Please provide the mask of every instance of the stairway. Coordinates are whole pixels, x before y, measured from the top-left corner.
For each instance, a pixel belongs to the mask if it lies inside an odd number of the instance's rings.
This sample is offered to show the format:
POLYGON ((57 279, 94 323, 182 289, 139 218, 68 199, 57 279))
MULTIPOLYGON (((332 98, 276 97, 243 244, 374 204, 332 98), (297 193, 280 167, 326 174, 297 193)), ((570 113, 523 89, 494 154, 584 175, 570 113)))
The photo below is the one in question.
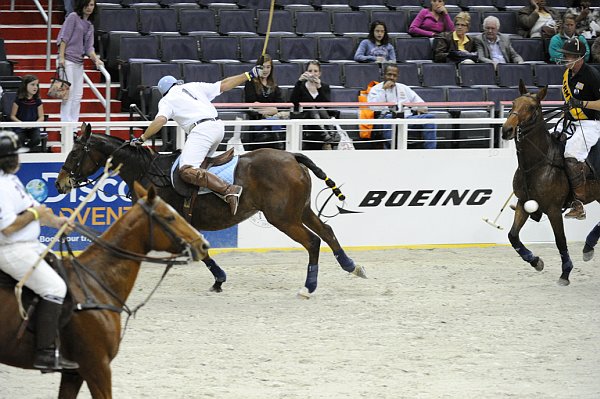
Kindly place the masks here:
MULTIPOLYGON (((9 60, 17 62, 14 69, 14 75, 21 76, 28 74, 37 75, 40 81, 40 94, 43 101, 45 113, 49 115, 49 122, 60 122, 60 100, 48 98, 47 93, 50 83, 50 79, 54 76, 56 63, 55 59, 58 52, 55 41, 64 18, 62 7, 62 2, 53 1, 52 26, 52 37, 50 70, 46 69, 46 49, 47 25, 31 0, 15 0, 15 10, 10 12, 10 1, 3 1, 0 5, 0 35, 5 41, 6 54, 9 60)), ((106 120, 105 109, 90 87, 85 83, 81 108, 80 121, 90 122, 106 120)), ((116 100, 119 89, 119 83, 112 81, 111 86, 111 121, 129 121, 129 113, 121 113, 121 102, 116 100)), ((84 65, 85 72, 97 88, 100 93, 105 94, 104 80, 100 71, 96 70, 92 61, 86 58, 84 65)), ((48 148, 53 152, 60 152, 60 129, 48 128, 48 148)), ((125 139, 129 139, 129 128, 112 128, 110 134, 125 139)), ((41 0, 42 7, 47 11, 47 0, 41 0)))

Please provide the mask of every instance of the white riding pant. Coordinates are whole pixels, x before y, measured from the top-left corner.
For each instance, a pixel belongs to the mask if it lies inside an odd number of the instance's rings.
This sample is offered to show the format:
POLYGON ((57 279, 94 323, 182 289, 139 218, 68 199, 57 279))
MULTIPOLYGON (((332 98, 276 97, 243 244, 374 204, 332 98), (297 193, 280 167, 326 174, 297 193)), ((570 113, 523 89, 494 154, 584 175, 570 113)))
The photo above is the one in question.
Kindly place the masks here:
POLYGON ((81 102, 83 95, 83 90, 84 80, 83 78, 84 68, 83 64, 81 64, 65 60, 65 72, 67 76, 67 80, 71 83, 69 97, 61 102, 60 115, 62 122, 77 122, 79 119, 81 102))
MULTIPOLYGON (((0 269, 18 281, 22 279, 39 257, 44 251, 46 247, 39 242, 35 241, 22 242, 5 245, 0 246, 0 269)), ((25 282, 25 286, 29 288, 44 299, 53 302, 61 304, 66 296, 67 288, 65 283, 61 277, 42 259, 28 280, 25 282)))
POLYGON ((184 145, 180 159, 180 167, 187 165, 191 166, 195 168, 199 168, 204 159, 214 153, 224 137, 224 123, 220 120, 210 121, 201 123, 194 128, 189 134, 184 145))
POLYGON ((581 162, 585 161, 592 147, 596 144, 600 137, 600 121, 596 120, 582 120, 580 121, 574 121, 572 125, 575 127, 575 131, 572 137, 566 141, 564 156, 566 158, 574 158, 581 162))

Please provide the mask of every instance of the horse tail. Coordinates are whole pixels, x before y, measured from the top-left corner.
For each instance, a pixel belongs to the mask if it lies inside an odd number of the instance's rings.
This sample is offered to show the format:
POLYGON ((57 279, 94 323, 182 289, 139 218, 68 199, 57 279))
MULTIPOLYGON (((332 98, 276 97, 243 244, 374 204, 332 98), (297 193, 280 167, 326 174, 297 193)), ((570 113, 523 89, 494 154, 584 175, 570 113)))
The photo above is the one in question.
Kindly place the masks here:
POLYGON ((297 162, 305 166, 313 172, 318 179, 324 180, 327 186, 332 189, 333 192, 338 198, 341 201, 345 200, 345 196, 341 191, 336 185, 334 181, 327 176, 324 171, 320 168, 309 158, 303 154, 295 153, 294 152, 294 156, 297 162))

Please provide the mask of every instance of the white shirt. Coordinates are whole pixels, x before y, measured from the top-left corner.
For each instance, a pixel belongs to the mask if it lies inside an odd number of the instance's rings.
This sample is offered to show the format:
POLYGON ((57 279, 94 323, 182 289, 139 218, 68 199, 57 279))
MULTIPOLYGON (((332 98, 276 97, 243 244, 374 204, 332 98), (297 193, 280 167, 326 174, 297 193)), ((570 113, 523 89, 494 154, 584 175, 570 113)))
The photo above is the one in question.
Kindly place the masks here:
POLYGON ((37 241, 40 234, 40 225, 39 221, 32 221, 21 229, 6 237, 1 231, 13 224, 19 214, 29 207, 40 205, 37 201, 32 198, 16 175, 12 174, 6 174, 0 170, 0 245, 5 245, 17 242, 37 241))
POLYGON ((187 131, 192 124, 202 119, 209 118, 215 118, 219 115, 211 101, 221 93, 220 89, 221 81, 213 83, 195 82, 172 86, 166 95, 159 101, 157 116, 164 116, 165 118, 174 120, 187 131))
MULTIPOLYGON (((371 88, 367 98, 367 102, 388 102, 397 103, 398 109, 402 109, 402 103, 410 103, 425 102, 412 89, 405 85, 397 82, 395 88, 391 88, 386 90, 383 89, 384 81, 371 88)), ((386 110, 386 107, 371 107, 373 110, 378 111, 386 110)), ((408 107, 404 112, 406 117, 411 116, 411 111, 408 107)))

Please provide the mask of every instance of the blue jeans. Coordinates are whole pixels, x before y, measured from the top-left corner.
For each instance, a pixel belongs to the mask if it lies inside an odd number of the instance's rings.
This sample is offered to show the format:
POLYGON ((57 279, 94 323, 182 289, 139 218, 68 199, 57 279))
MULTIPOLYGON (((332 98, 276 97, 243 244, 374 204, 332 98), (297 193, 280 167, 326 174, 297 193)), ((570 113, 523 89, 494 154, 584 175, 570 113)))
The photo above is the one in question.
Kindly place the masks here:
MULTIPOLYGON (((421 136, 425 141, 423 144, 423 148, 428 149, 435 149, 437 144, 436 127, 434 123, 428 124, 408 125, 408 129, 417 129, 421 131, 421 136)), ((389 149, 391 148, 392 131, 392 125, 384 125, 383 137, 387 140, 384 144, 384 148, 389 149)), ((433 114, 426 113, 426 114, 409 115, 406 119, 432 119, 435 117, 433 114)), ((393 115, 387 114, 383 117, 386 119, 391 119, 393 115)))

